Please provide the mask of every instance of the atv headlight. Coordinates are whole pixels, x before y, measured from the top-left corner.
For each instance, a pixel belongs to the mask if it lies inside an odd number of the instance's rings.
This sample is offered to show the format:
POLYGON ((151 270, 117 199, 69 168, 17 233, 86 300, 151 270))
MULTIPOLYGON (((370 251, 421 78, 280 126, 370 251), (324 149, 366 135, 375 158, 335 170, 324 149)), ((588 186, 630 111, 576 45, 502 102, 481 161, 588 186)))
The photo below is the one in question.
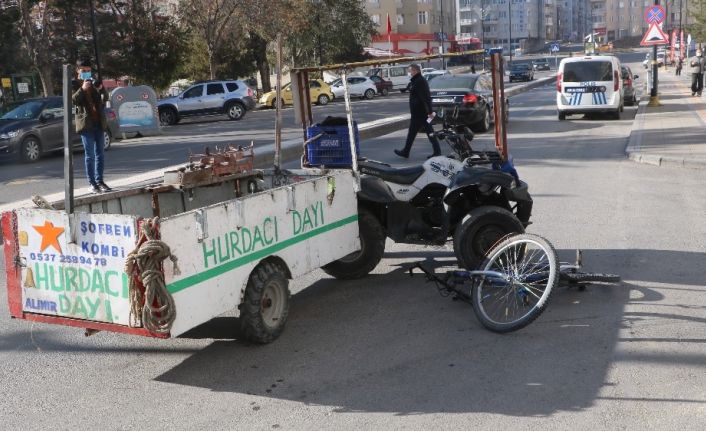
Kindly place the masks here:
POLYGON ((19 135, 20 131, 19 129, 11 131, 4 133, 0 133, 0 139, 10 139, 15 137, 19 135))

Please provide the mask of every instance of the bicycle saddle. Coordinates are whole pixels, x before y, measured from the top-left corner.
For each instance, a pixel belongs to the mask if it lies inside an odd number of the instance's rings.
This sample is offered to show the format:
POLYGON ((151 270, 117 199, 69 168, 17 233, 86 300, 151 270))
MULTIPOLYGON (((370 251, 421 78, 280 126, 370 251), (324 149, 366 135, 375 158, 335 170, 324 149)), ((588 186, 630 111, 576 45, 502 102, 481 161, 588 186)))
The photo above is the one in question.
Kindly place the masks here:
POLYGON ((392 182, 398 184, 402 184, 406 185, 414 183, 424 172, 424 167, 421 165, 409 167, 395 168, 385 163, 368 160, 364 161, 360 161, 358 166, 361 173, 375 176, 383 180, 392 182))

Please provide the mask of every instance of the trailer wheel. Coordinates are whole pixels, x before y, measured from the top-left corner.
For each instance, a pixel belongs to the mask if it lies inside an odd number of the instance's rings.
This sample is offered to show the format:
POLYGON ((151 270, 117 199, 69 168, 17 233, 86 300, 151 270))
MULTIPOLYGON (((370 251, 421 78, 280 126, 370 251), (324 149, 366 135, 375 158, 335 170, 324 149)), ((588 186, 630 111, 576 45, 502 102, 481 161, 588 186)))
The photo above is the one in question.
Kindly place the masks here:
POLYGON ((365 209, 360 209, 359 214, 359 223, 361 250, 350 254, 338 260, 325 265, 322 269, 328 274, 338 279, 355 279, 363 277, 367 275, 375 268, 382 258, 384 253, 386 236, 383 228, 379 220, 369 211, 365 209))
POLYGON ((247 283, 243 302, 240 307, 240 324, 243 335, 249 340, 256 343, 264 344, 272 342, 282 334, 288 316, 290 295, 285 271, 280 265, 270 262, 262 262, 251 273, 247 283))

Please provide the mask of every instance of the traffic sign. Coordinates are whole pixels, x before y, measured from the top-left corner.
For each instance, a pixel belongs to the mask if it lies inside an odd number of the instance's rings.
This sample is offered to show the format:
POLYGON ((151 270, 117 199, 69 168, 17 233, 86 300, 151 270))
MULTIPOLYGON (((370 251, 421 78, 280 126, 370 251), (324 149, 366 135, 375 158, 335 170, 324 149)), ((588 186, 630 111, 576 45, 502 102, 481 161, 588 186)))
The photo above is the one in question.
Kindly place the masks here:
POLYGON ((661 23, 665 20, 666 14, 664 8, 660 5, 652 5, 646 9, 644 18, 647 24, 656 24, 661 23))
POLYGON ((560 48, 558 44, 553 44, 551 48, 551 52, 559 52, 560 50, 560 48))
POLYGON ((663 45, 669 43, 666 35, 661 29, 657 23, 652 23, 647 31, 644 36, 640 44, 642 46, 663 45))

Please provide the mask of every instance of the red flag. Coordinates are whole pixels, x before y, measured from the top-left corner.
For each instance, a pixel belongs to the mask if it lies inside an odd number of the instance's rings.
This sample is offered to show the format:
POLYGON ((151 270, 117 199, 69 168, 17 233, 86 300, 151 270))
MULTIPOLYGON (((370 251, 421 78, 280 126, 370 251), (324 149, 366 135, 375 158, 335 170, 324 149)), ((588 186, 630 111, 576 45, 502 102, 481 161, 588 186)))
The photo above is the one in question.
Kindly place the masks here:
POLYGON ((391 22, 389 12, 387 15, 387 33, 388 35, 391 34, 392 30, 391 22))

